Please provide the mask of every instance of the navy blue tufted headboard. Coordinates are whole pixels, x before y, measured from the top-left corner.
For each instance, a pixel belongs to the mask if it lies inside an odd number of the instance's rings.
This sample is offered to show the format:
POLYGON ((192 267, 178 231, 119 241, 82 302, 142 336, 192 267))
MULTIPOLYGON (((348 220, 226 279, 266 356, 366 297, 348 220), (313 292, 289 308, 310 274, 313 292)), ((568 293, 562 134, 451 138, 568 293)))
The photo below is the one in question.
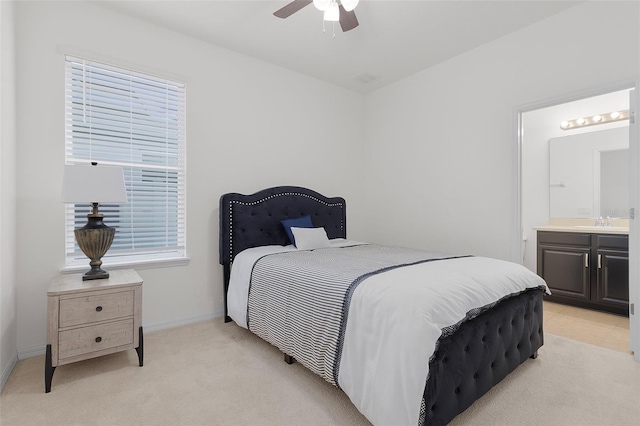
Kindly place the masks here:
POLYGON ((268 245, 288 245, 289 241, 280 220, 310 215, 314 227, 324 227, 329 238, 346 238, 346 219, 345 200, 339 197, 329 198, 309 189, 292 186, 282 186, 263 190, 251 195, 232 193, 224 194, 220 200, 220 264, 231 263, 235 255, 246 248, 268 245))
POLYGON ((346 238, 346 204, 344 199, 340 197, 328 198, 310 189, 293 186, 281 186, 266 189, 250 195, 227 193, 220 197, 220 263, 225 266, 225 301, 231 264, 236 254, 247 248, 269 245, 288 245, 289 241, 280 220, 309 215, 315 227, 324 227, 329 238, 346 238))

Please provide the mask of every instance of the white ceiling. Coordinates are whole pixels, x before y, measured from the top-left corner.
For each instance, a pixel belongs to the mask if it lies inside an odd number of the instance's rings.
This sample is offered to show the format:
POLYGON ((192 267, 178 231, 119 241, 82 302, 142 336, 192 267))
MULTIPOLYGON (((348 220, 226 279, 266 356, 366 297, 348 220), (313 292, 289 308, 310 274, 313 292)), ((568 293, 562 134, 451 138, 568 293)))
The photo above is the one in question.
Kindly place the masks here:
POLYGON ((276 18, 272 13, 290 2, 266 0, 251 1, 237 0, 230 1, 208 0, 98 1, 101 6, 183 33, 228 49, 260 59, 355 91, 366 93, 401 79, 576 5, 581 1, 515 0, 488 1, 484 0, 362 0, 355 10, 361 26, 344 34, 337 24, 334 39, 331 23, 326 24, 326 33, 322 33, 322 14, 311 4, 286 19, 276 18), (378 78, 366 84, 355 78, 365 73, 378 78))

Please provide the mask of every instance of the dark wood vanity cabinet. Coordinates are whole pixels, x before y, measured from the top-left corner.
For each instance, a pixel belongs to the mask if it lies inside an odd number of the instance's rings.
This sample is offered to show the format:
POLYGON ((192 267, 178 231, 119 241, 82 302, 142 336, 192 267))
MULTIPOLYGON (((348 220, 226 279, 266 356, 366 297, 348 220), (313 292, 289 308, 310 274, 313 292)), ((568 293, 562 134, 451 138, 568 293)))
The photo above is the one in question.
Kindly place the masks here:
POLYGON ((628 235, 564 232, 538 231, 537 272, 547 283, 552 293, 546 300, 627 315, 628 315, 629 293, 628 235))
POLYGON ((623 310, 623 314, 628 314, 629 296, 629 266, 628 243, 628 236, 609 235, 596 236, 599 241, 597 248, 597 271, 596 302, 617 307, 623 310))

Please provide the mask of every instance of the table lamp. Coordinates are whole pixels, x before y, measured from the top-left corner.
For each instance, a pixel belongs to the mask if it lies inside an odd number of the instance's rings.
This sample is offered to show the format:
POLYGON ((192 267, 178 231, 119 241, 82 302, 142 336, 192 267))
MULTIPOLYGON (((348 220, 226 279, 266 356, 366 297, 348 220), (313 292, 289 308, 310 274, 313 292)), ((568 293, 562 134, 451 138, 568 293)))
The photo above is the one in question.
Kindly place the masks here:
POLYGON ((109 273, 101 268, 102 263, 101 259, 109 249, 115 236, 115 229, 104 224, 103 215, 98 212, 99 203, 120 203, 127 202, 127 198, 122 167, 99 166, 94 162, 89 165, 65 165, 63 180, 62 199, 63 203, 90 203, 93 211, 87 215, 88 221, 85 226, 75 229, 74 233, 78 246, 90 260, 91 269, 83 275, 83 280, 102 279, 109 277, 109 273))

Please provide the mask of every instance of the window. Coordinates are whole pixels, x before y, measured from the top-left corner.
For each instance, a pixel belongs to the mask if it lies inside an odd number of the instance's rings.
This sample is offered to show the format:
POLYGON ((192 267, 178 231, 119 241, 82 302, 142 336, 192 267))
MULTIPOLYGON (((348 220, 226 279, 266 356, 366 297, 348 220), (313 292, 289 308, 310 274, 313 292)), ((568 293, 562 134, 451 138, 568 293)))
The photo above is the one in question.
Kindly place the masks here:
MULTIPOLYGON (((100 210, 107 225, 117 229, 110 251, 102 258, 106 265, 157 262, 186 259, 186 249, 185 88, 182 84, 124 69, 67 56, 65 86, 65 164, 88 164, 94 161, 100 164, 123 166, 128 198, 128 203, 100 205, 100 210)), ((76 244, 73 230, 86 224, 90 208, 90 203, 67 205, 65 226, 66 238, 66 267, 87 266, 87 259, 76 244)))

